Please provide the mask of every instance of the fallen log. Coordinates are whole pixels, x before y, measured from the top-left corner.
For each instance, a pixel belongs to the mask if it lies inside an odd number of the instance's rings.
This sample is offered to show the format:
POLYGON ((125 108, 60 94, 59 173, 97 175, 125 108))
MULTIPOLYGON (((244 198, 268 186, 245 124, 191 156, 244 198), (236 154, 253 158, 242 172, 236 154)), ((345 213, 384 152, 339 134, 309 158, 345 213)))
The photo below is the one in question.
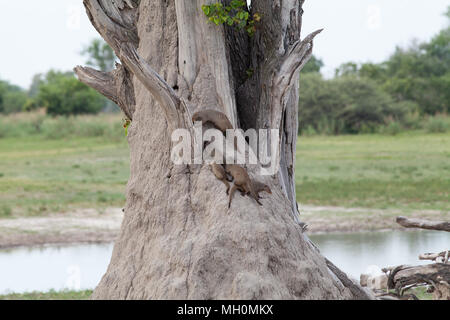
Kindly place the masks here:
POLYGON ((396 217, 396 222, 402 226, 406 228, 417 228, 431 230, 445 231, 450 232, 450 222, 446 221, 432 221, 420 219, 408 218, 401 216, 396 217))
POLYGON ((408 266, 402 265, 395 268, 390 271, 388 279, 388 289, 395 289, 397 293, 401 296, 405 290, 418 286, 429 285, 433 286, 434 290, 433 295, 438 299, 450 299, 450 264, 437 263, 433 264, 418 266, 408 266))
POLYGON ((420 260, 430 260, 435 261, 441 263, 447 263, 450 255, 450 251, 442 251, 444 252, 436 253, 428 253, 420 254, 419 257, 420 260))

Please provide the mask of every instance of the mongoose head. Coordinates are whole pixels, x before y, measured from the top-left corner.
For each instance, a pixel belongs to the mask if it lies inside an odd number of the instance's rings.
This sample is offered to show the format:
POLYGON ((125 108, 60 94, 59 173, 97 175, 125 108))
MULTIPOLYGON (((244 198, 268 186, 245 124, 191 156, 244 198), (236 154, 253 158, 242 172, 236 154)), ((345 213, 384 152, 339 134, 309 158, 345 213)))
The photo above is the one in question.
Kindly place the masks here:
POLYGON ((268 192, 266 193, 272 194, 272 192, 269 186, 265 185, 264 186, 263 191, 268 192))
POLYGON ((199 113, 195 113, 192 117, 192 121, 193 123, 197 121, 199 121, 203 122, 203 119, 201 114, 199 113))

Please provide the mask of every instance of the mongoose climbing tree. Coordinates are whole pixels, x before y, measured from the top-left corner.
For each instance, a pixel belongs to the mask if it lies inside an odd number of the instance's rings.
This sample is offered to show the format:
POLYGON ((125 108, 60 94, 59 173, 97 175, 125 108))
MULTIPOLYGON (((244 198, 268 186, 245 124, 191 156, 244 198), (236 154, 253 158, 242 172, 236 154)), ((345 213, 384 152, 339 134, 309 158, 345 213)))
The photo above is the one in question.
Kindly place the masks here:
POLYGON ((302 228, 296 202, 294 170, 298 124, 297 114, 299 73, 312 54, 313 40, 320 30, 304 37, 301 32, 303 0, 253 0, 249 9, 243 1, 197 0, 83 0, 92 25, 113 49, 120 61, 113 72, 103 72, 83 67, 74 68, 79 79, 118 104, 131 123, 128 132, 131 171, 127 186, 124 220, 106 273, 92 295, 94 299, 337 299, 371 298, 364 291, 322 255, 309 240, 302 228), (253 198, 236 193, 229 209, 225 185, 217 179, 208 164, 176 165, 171 161, 172 131, 178 128, 192 129, 190 115, 205 109, 213 109, 224 113, 236 129, 277 129, 280 137, 276 159, 281 167, 277 174, 256 179, 268 186, 272 193, 262 193, 259 206, 253 198), (218 10, 229 6, 232 10, 218 10))

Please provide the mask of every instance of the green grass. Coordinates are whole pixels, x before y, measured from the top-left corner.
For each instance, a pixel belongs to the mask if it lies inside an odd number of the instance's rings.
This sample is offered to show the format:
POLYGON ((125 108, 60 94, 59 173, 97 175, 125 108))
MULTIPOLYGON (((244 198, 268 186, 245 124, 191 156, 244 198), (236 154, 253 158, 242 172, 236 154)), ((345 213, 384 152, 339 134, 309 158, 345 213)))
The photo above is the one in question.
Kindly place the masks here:
POLYGON ((406 291, 406 294, 411 293, 415 295, 416 295, 419 300, 432 300, 432 294, 426 292, 427 288, 425 287, 418 287, 406 291))
POLYGON ((92 290, 78 291, 65 291, 57 292, 52 290, 48 292, 35 292, 19 294, 15 293, 4 295, 0 295, 0 300, 88 300, 92 294, 92 290))
POLYGON ((46 116, 42 110, 30 113, 21 113, 4 116, 0 114, 0 138, 14 138, 34 136, 38 135, 50 139, 56 139, 78 137, 102 137, 110 140, 119 141, 123 139, 124 133, 120 114, 109 114, 91 115, 64 117, 63 116, 55 117, 46 116))
POLYGON ((407 132, 395 136, 377 135, 362 135, 329 137, 319 136, 299 138, 297 149, 296 175, 297 199, 302 204, 379 208, 425 209, 450 210, 449 198, 450 188, 450 134, 429 134, 417 132, 407 132))
MULTIPOLYGON (((21 114, 1 118, 1 123, 18 124, 21 134, 11 132, 0 140, 0 218, 20 216, 33 216, 84 208, 94 208, 119 207, 124 205, 126 184, 129 176, 129 151, 119 115, 87 116, 67 119, 42 117, 38 114, 25 115, 21 114), (56 134, 69 122, 75 131, 65 131, 60 135, 56 134), (96 123, 100 126, 111 125, 110 130, 95 130, 96 123), (25 129, 35 128, 29 134, 25 129)), ((377 134, 368 135, 326 136, 300 137, 297 150, 296 177, 298 200, 301 204, 353 207, 385 208, 450 210, 449 198, 450 186, 450 133, 427 133, 423 131, 402 132, 394 136, 377 134)))
POLYGON ((124 135, 122 141, 109 140, 102 137, 75 137, 56 140, 37 135, 33 136, 0 139, 0 204, 0 217, 15 216, 33 216, 82 208, 93 208, 118 207, 124 205, 126 184, 129 176, 129 150, 124 135))

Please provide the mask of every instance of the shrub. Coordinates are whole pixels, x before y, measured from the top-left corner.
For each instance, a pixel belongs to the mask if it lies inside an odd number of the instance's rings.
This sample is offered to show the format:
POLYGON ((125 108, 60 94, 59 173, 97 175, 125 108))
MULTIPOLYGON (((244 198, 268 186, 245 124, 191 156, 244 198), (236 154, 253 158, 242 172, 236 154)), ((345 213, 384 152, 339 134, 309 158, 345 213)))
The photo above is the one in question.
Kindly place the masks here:
POLYGON ((25 104, 27 100, 27 96, 25 92, 21 91, 8 91, 3 97, 3 113, 9 114, 10 113, 14 113, 22 111, 23 107, 25 104))
POLYGON ((41 131, 41 125, 45 117, 45 116, 37 113, 28 115, 24 118, 22 113, 17 113, 17 114, 0 117, 0 138, 13 137, 20 137, 30 135, 39 134, 41 131))
POLYGON ((427 120, 425 124, 425 128, 427 132, 432 133, 444 133, 448 131, 450 126, 450 122, 448 118, 442 115, 437 115, 435 116, 430 116, 427 120))
POLYGON ((39 107, 35 99, 29 98, 28 98, 23 106, 22 111, 26 111, 27 112, 35 110, 39 107))
POLYGON ((331 82, 323 79, 319 73, 308 73, 301 76, 300 81, 299 115, 300 127, 300 131, 303 132, 303 128, 312 128, 316 131, 320 131, 324 127, 326 120, 334 117, 334 111, 338 109, 341 103, 338 94, 336 86, 333 86, 331 82))
POLYGON ((17 86, 9 84, 9 82, 0 80, 0 112, 8 114, 11 113, 18 112, 22 111, 23 106, 27 100, 27 96, 24 90, 17 86))
POLYGON ((380 133, 390 135, 396 135, 400 133, 403 129, 400 123, 396 121, 392 121, 387 124, 387 125, 380 127, 380 133))
POLYGON ((71 136, 75 136, 75 130, 74 119, 71 117, 57 117, 53 118, 46 118, 42 125, 42 132, 46 138, 51 139, 65 138, 71 136))
POLYGON ((107 140, 114 141, 119 141, 125 139, 125 133, 122 124, 121 119, 119 115, 104 114, 95 116, 62 116, 48 117, 37 111, 29 113, 22 113, 0 117, 0 138, 29 136, 38 135, 48 139, 62 139, 74 137, 102 137, 107 140))
POLYGON ((39 104, 47 108, 47 113, 51 115, 73 115, 94 113, 98 113, 106 103, 106 100, 95 91, 76 79, 72 73, 65 73, 50 71, 47 75, 44 83, 40 85, 37 98, 39 104))
POLYGON ((408 112, 403 118, 401 122, 406 129, 410 129, 414 130, 417 129, 421 129, 423 125, 423 117, 421 116, 419 111, 414 111, 416 112, 408 112))
POLYGON ((396 121, 402 120, 406 114, 418 106, 413 103, 397 103, 372 80, 350 75, 325 81, 320 74, 309 73, 301 76, 300 87, 299 118, 302 129, 311 126, 318 132, 323 134, 366 133, 376 132, 378 127, 386 124, 386 118, 391 118, 396 121))
POLYGON ((310 125, 308 126, 303 130, 301 130, 303 134, 303 135, 308 136, 312 136, 317 135, 317 131, 310 125))

